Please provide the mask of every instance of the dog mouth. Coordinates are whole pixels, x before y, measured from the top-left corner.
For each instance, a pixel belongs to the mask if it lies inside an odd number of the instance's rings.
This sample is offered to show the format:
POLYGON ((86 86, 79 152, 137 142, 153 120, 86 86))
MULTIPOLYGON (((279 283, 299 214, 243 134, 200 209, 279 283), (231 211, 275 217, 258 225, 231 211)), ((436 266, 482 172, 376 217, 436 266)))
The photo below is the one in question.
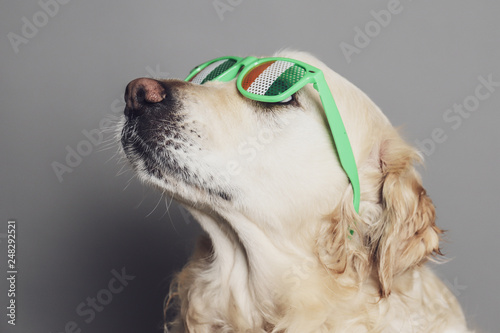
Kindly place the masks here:
MULTIPOLYGON (((190 164, 187 158, 193 153, 195 144, 190 136, 185 135, 184 131, 186 127, 185 117, 182 113, 183 107, 181 100, 175 97, 175 87, 184 83, 175 81, 169 82, 143 78, 130 82, 126 89, 125 96, 126 106, 124 111, 125 121, 121 135, 121 143, 126 156, 136 171, 160 179, 164 180, 170 177, 174 177, 189 183, 197 182, 195 170, 190 170, 190 164)), ((191 134, 196 131, 192 128, 191 134)))
MULTIPOLYGON (((186 115, 181 96, 182 86, 189 84, 182 81, 173 80, 161 81, 145 78, 141 78, 130 82, 126 89, 125 96, 126 106, 124 111, 125 122, 121 131, 121 145, 127 158, 138 175, 143 179, 152 181, 156 184, 161 183, 181 183, 211 195, 215 195, 229 201, 231 197, 227 191, 221 190, 218 185, 216 173, 207 173, 211 168, 204 164, 200 158, 203 153, 203 149, 200 142, 201 138, 197 124, 186 115)), ((168 186, 170 193, 176 195, 175 190, 168 186)))
POLYGON ((169 176, 175 175, 179 176, 186 181, 192 177, 187 165, 181 165, 176 155, 182 154, 187 155, 188 153, 187 148, 189 145, 186 138, 175 132, 175 125, 167 122, 160 121, 156 124, 147 124, 150 122, 127 121, 122 130, 121 142, 125 154, 137 172, 142 172, 160 179, 164 179, 169 176))

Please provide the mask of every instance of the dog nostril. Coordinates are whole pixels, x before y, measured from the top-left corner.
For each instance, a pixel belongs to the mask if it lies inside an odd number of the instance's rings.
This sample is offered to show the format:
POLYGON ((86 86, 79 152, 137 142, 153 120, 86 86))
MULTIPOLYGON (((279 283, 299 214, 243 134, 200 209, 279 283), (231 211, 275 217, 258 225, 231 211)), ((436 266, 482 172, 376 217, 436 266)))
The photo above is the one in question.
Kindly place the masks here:
POLYGON ((147 106, 150 104, 155 104, 163 101, 166 96, 166 91, 159 81, 147 78, 140 78, 130 82, 127 87, 125 92, 125 96, 126 105, 124 113, 130 119, 141 115, 147 111, 147 106))

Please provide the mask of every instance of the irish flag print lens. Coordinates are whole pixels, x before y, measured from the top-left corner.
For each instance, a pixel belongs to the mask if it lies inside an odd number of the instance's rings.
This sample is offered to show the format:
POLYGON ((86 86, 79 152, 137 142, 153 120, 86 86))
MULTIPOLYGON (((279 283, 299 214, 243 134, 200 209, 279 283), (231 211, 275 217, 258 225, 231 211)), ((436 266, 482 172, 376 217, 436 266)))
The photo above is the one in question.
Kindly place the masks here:
POLYGON ((241 83, 241 87, 246 91, 253 94, 265 96, 276 96, 285 92, 296 83, 305 75, 306 71, 304 68, 292 62, 279 60, 262 63, 258 65, 247 72, 241 83))
MULTIPOLYGON (((287 91, 302 78, 306 73, 305 68, 293 62, 284 60, 270 60, 259 64, 247 71, 241 83, 241 88, 251 94, 263 96, 277 96, 287 91)), ((234 66, 239 61, 236 59, 228 58, 215 61, 207 65, 188 81, 198 84, 202 84, 216 79, 234 66)))
POLYGON ((191 78, 190 82, 198 84, 202 84, 206 82, 214 79, 223 73, 228 69, 233 66, 237 61, 233 59, 224 59, 215 62, 211 64, 206 67, 193 77, 191 78))

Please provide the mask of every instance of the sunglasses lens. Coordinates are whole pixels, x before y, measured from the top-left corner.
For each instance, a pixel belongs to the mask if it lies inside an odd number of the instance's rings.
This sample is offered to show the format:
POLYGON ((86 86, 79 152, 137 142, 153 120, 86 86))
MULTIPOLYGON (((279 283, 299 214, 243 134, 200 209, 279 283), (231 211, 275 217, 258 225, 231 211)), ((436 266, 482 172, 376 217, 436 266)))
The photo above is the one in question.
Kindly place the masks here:
POLYGON ((237 61, 233 59, 222 59, 211 64, 206 67, 189 80, 190 82, 198 84, 203 84, 208 81, 210 81, 217 77, 223 73, 228 69, 234 65, 237 61))
POLYGON ((306 71, 304 68, 292 62, 279 60, 277 61, 271 61, 260 64, 248 71, 242 81, 241 85, 243 89, 250 93, 263 96, 276 96, 287 91, 305 75, 306 71))

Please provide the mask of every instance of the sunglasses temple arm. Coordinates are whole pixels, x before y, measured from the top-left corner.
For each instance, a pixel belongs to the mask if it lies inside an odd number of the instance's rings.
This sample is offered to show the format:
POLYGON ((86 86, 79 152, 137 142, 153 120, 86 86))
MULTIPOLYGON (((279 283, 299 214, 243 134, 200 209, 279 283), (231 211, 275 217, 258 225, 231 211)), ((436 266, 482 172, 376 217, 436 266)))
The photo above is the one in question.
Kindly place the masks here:
POLYGON ((336 104, 322 72, 319 72, 314 86, 319 93, 321 101, 323 105, 334 141, 340 162, 350 181, 353 189, 353 204, 356 212, 359 214, 360 195, 360 187, 358 173, 356 164, 348 136, 336 104))

